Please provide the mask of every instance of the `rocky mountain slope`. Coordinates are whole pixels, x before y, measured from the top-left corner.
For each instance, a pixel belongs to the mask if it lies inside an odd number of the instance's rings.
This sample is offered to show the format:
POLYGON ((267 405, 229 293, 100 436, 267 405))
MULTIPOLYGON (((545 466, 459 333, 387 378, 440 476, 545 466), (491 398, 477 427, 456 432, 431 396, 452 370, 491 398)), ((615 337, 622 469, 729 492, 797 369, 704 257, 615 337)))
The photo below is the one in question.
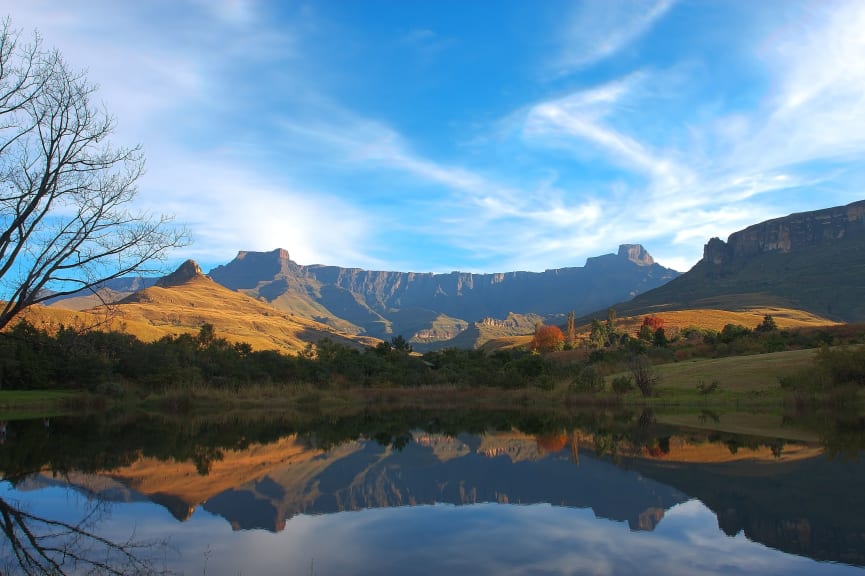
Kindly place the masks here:
POLYGON ((669 283, 615 306, 621 315, 629 315, 666 310, 704 308, 742 310, 757 306, 776 306, 803 310, 832 319, 847 322, 864 322, 865 316, 865 204, 865 200, 847 205, 791 215, 757 224, 730 235, 726 242, 714 237, 705 245, 703 258, 689 271, 669 283))
POLYGON ((418 345, 449 341, 471 325, 486 318, 504 320, 511 314, 546 316, 573 310, 580 314, 629 298, 663 284, 679 274, 656 263, 641 245, 621 245, 618 252, 588 259, 585 266, 534 272, 479 274, 456 272, 443 274, 376 271, 320 265, 300 265, 291 260, 287 251, 281 249, 270 252, 240 252, 233 261, 210 271, 209 276, 224 286, 267 301, 276 308, 325 323, 342 331, 384 338, 400 334, 418 345))
POLYGON ((118 301, 137 291, 150 287, 158 280, 157 278, 138 276, 118 278, 101 283, 94 291, 81 292, 70 295, 54 298, 46 301, 46 304, 71 310, 84 310, 104 304, 118 301))
POLYGON ((145 341, 153 341, 168 335, 196 334, 204 323, 213 325, 216 335, 231 342, 244 342, 259 350, 276 350, 287 353, 296 353, 303 350, 308 343, 313 343, 325 338, 352 346, 373 346, 379 342, 374 338, 344 334, 327 325, 277 309, 262 301, 220 285, 203 274, 197 263, 189 259, 174 272, 155 281, 153 285, 133 293, 107 307, 101 306, 81 311, 73 311, 55 306, 36 306, 27 310, 23 317, 35 325, 63 325, 119 330, 132 334, 145 341))

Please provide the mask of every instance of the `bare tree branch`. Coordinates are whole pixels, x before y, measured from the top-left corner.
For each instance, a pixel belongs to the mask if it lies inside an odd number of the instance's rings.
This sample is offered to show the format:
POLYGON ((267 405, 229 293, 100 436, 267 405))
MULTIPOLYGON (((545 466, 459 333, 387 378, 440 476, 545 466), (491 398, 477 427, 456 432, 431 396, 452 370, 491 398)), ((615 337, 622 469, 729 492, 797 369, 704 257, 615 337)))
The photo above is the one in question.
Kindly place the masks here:
POLYGON ((96 288, 106 281, 132 274, 143 274, 154 270, 148 266, 164 258, 169 250, 187 243, 186 231, 174 226, 171 217, 134 211, 131 206, 137 194, 136 184, 144 169, 144 159, 140 147, 114 147, 108 142, 115 125, 110 115, 90 102, 97 88, 88 82, 83 72, 71 70, 57 51, 45 49, 37 33, 30 44, 22 44, 19 32, 11 29, 8 18, 0 24, 0 300, 0 329, 27 307, 53 297, 96 288))
POLYGON ((164 574, 168 572, 156 568, 147 552, 167 547, 167 541, 138 541, 133 533, 127 540, 115 541, 95 533, 95 529, 104 514, 104 504, 97 500, 91 500, 92 504, 82 519, 74 523, 52 519, 30 513, 20 507, 0 498, 0 533, 4 536, 12 558, 6 558, 7 563, 14 557, 15 568, 28 575, 90 573, 121 575, 130 574, 164 574))

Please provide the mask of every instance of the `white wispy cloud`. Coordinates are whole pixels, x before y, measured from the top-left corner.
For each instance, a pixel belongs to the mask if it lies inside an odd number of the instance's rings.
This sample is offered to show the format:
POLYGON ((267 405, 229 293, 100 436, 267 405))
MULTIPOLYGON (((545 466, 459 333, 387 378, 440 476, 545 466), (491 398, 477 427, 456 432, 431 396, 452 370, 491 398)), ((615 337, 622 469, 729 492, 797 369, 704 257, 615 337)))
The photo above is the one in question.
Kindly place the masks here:
POLYGON ((396 226, 404 207, 400 203, 423 203, 425 212, 422 217, 410 221, 412 230, 447 239, 453 247, 480 259, 496 259, 504 269, 538 269, 538 262, 547 259, 551 253, 565 254, 576 249, 589 254, 610 248, 611 239, 600 232, 602 204, 598 198, 585 198, 575 202, 567 198, 567 194, 544 182, 528 186, 518 186, 503 182, 500 175, 483 174, 464 167, 430 159, 414 152, 403 136, 383 124, 354 116, 345 111, 331 108, 328 115, 330 122, 283 121, 282 130, 296 138, 301 135, 305 147, 323 147, 315 153, 330 158, 333 167, 352 171, 375 170, 407 176, 406 189, 395 195, 390 207, 395 213, 388 218, 396 226))
POLYGON ((642 75, 635 75, 597 88, 578 92, 557 100, 542 102, 529 109, 523 129, 525 134, 531 138, 559 137, 563 136, 581 139, 607 151, 614 158, 626 167, 635 169, 661 179, 672 179, 676 171, 670 160, 655 153, 635 138, 611 127, 604 119, 615 113, 617 104, 621 99, 630 95, 642 75))
POLYGON ((182 255, 213 263, 224 262, 241 249, 270 250, 281 246, 290 250, 293 257, 305 262, 344 262, 373 266, 377 263, 368 244, 376 220, 337 197, 273 173, 254 161, 256 153, 244 148, 241 134, 229 134, 231 124, 242 124, 245 113, 253 117, 259 112, 237 96, 241 81, 232 68, 251 66, 275 53, 285 56, 293 41, 290 30, 273 31, 260 22, 254 1, 230 0, 223 2, 157 2, 118 9, 109 2, 91 1, 83 5, 39 5, 15 6, 12 25, 27 31, 37 28, 48 46, 58 47, 73 68, 87 68, 88 79, 100 86, 98 96, 117 120, 115 144, 142 144, 147 158, 147 172, 139 182, 138 207, 156 213, 168 212, 191 230, 193 243, 182 255), (202 143, 201 136, 223 124, 224 136, 202 143), (323 221, 339 222, 321 234, 323 221), (92 10, 101 15, 91 22, 92 10))
POLYGON ((638 0, 622 0, 611 2, 600 0, 576 3, 574 12, 569 19, 562 38, 563 50, 553 65, 558 74, 567 74, 612 56, 642 36, 663 16, 674 6, 676 0, 660 0, 653 2, 638 0))
POLYGON ((152 210, 169 210, 180 221, 188 224, 193 234, 193 243, 188 250, 188 256, 210 263, 223 263, 239 250, 268 251, 279 247, 288 249, 293 259, 303 263, 330 263, 343 262, 375 268, 379 263, 370 254, 368 240, 377 224, 376 219, 334 196, 254 173, 226 156, 222 158, 209 156, 196 158, 184 153, 181 163, 159 156, 158 169, 148 174, 147 188, 156 193, 145 195, 141 204, 152 210))
MULTIPOLYGON (((642 227, 644 241, 663 236, 670 246, 656 255, 661 261, 682 263, 698 259, 701 240, 726 235, 747 225, 793 211, 799 205, 781 200, 793 190, 816 185, 839 174, 836 164, 854 162, 865 153, 865 34, 865 6, 858 2, 819 4, 778 30, 772 30, 753 55, 766 65, 770 84, 761 106, 711 118, 706 123, 688 126, 691 138, 678 140, 677 146, 659 146, 647 140, 642 130, 651 112, 648 87, 669 79, 662 73, 646 70, 558 98, 537 102, 524 112, 521 136, 528 145, 567 149, 579 163, 601 162, 623 168, 639 179, 617 200, 637 213, 617 215, 631 227, 642 227), (707 149, 688 146, 695 136, 707 149), (834 165, 821 170, 813 165, 824 160, 834 165)), ((602 203, 600 220, 609 222, 616 210, 615 202, 602 203)), ((625 226, 613 226, 609 232, 626 237, 625 226)), ((822 206, 825 201, 815 197, 811 209, 822 206)), ((574 196, 586 194, 586 190, 576 189, 574 196)), ((852 200, 861 191, 850 191, 852 200)), ((671 124, 670 131, 682 130, 671 124)))

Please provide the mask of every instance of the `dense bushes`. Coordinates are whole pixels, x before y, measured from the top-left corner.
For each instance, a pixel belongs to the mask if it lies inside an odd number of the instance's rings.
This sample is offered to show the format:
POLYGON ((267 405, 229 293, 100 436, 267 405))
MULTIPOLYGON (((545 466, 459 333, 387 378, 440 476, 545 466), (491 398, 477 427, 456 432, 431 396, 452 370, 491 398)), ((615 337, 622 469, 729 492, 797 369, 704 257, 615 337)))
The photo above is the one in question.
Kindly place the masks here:
POLYGON ((78 331, 62 326, 54 336, 23 322, 0 336, 0 387, 17 389, 66 388, 105 390, 120 382, 133 382, 145 389, 154 390, 186 387, 206 383, 211 386, 230 386, 252 381, 284 381, 296 375, 298 364, 296 359, 271 352, 252 352, 247 344, 233 344, 212 336, 212 328, 205 326, 197 337, 186 334, 166 337, 152 343, 144 343, 129 335, 115 332, 78 331))
POLYGON ((57 388, 89 389, 94 392, 120 394, 130 384, 145 393, 201 387, 240 389, 251 383, 291 384, 306 383, 320 388, 405 386, 410 387, 441 384, 468 387, 480 386, 510 388, 533 386, 548 389, 560 381, 568 381, 576 369, 580 389, 593 390, 602 387, 603 380, 582 369, 557 365, 545 358, 525 351, 486 353, 482 351, 452 349, 429 353, 425 356, 413 354, 409 345, 398 339, 372 348, 360 349, 324 339, 295 356, 269 351, 254 351, 246 344, 233 344, 215 335, 212 326, 204 325, 197 336, 186 334, 165 337, 152 343, 144 343, 127 334, 76 330, 61 327, 54 336, 23 322, 9 332, 0 335, 0 387, 20 389, 57 388))
POLYGON ((824 347, 818 351, 814 365, 810 368, 795 375, 782 378, 781 383, 784 388, 801 392, 819 392, 850 391, 865 388, 865 348, 858 346, 832 348, 824 347))

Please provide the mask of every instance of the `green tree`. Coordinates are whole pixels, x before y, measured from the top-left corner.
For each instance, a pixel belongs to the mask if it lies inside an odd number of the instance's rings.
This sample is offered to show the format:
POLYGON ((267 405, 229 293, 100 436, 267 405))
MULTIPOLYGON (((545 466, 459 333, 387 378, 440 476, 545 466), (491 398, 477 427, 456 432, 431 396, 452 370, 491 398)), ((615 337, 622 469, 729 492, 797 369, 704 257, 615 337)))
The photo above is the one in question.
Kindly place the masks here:
POLYGON ((659 327, 655 332, 653 336, 653 343, 655 347, 663 348, 668 346, 668 340, 665 331, 663 327, 659 327))
POLYGON ((762 333, 775 332, 778 328, 776 322, 771 315, 765 315, 761 323, 755 328, 755 332, 762 333))
POLYGON ((205 348, 209 347, 213 342, 215 338, 215 330, 213 325, 209 323, 205 323, 201 325, 197 339, 200 347, 205 348))
POLYGON ((572 311, 567 314, 567 320, 565 336, 565 343, 566 347, 572 348, 576 342, 575 314, 576 312, 572 311))
POLYGON ((607 331, 606 326, 596 319, 593 319, 591 326, 591 330, 589 340, 592 346, 596 348, 601 348, 607 343, 607 331))
POLYGON ((401 352, 411 353, 413 349, 411 344, 401 335, 397 335, 391 339, 391 343, 394 350, 401 352))
POLYGON ((615 308, 610 307, 607 312, 606 326, 607 334, 612 335, 616 333, 616 328, 617 314, 615 308))

